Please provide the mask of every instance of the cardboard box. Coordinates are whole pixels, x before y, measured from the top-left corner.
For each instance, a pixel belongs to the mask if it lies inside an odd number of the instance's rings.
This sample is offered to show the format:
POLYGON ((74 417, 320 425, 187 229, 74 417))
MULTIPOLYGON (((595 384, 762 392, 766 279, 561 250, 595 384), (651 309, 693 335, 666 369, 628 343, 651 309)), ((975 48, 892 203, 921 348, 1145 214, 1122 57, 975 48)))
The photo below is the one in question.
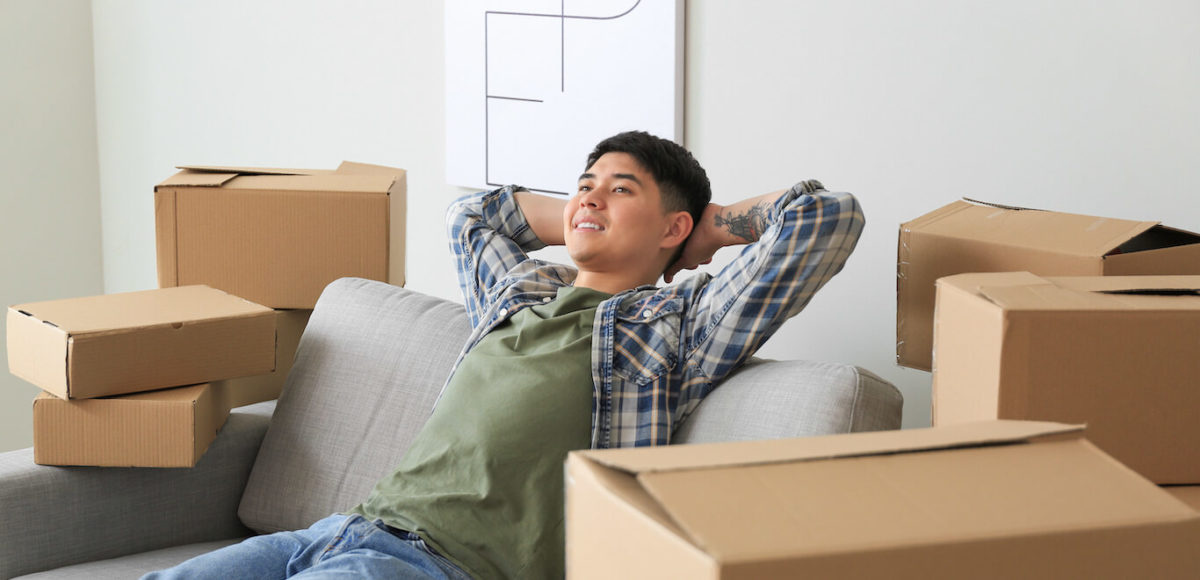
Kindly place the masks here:
POLYGON ((137 392, 240 376, 270 373, 275 367, 275 315, 270 309, 204 285, 172 288, 24 304, 10 307, 7 316, 7 343, 10 372, 61 398, 87 398, 137 392))
POLYGON ((199 460, 228 416, 230 407, 220 389, 208 384, 201 384, 121 396, 81 400, 64 400, 42 392, 33 402, 34 460, 36 464, 123 467, 192 467, 199 460))
POLYGON ((1078 427, 1032 422, 987 422, 951 427, 734 443, 572 452, 567 459, 567 569, 569 578, 722 578, 1200 578, 1200 514, 1103 453, 1084 438, 1078 427))
POLYGON ((1088 424, 1088 437, 1107 452, 1157 483, 1200 483, 1200 349, 1200 276, 1105 277, 1045 278, 1019 273, 958 274, 937 282, 936 349, 933 378, 933 424, 938 425, 995 418, 1045 420, 1088 424))
POLYGON ((280 395, 293 363, 300 339, 312 312, 311 310, 275 310, 277 339, 275 371, 267 374, 229 379, 213 382, 214 386, 223 387, 229 399, 230 406, 234 408, 259 402, 277 399, 280 395))
POLYGON ((932 368, 932 334, 935 293, 934 282, 941 277, 960 273, 1020 271, 1053 276, 1163 275, 1182 274, 1200 275, 1200 235, 1163 226, 1156 222, 1123 220, 958 201, 899 226, 897 285, 897 364, 926 371, 932 368))
POLYGON ((346 162, 337 171, 184 166, 182 171, 155 187, 158 276, 160 288, 200 283, 218 288, 274 309, 312 309, 325 286, 337 278, 352 276, 404 285, 404 241, 406 174, 404 170, 346 162))
POLYGON ((1200 485, 1196 486, 1164 486, 1163 489, 1184 503, 1196 510, 1200 512, 1200 485))

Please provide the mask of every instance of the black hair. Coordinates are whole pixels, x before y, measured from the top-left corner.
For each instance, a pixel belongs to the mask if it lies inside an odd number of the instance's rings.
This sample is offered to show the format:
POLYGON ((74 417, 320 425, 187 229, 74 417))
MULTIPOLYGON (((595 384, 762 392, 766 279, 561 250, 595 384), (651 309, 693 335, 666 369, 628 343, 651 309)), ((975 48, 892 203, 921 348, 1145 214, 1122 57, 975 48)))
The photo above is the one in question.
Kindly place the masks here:
POLYGON ((658 137, 642 131, 628 131, 607 138, 600 142, 588 156, 586 168, 590 169, 600 157, 607 153, 616 152, 629 154, 653 177, 662 195, 663 206, 668 212, 686 211, 692 216, 694 225, 698 225, 705 209, 711 201, 711 186, 705 170, 688 150, 672 141, 658 137))

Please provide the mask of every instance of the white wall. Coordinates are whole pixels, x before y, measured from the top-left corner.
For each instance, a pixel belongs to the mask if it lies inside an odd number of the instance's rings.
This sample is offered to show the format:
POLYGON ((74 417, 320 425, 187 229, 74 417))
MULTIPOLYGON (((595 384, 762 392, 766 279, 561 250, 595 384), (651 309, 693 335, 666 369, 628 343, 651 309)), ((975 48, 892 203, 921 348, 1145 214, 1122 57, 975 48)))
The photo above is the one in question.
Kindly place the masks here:
MULTIPOLYGON (((1189 0, 852 1, 830 2, 692 0, 688 6, 686 143, 709 170, 718 202, 729 202, 811 177, 860 196, 870 221, 857 251, 842 274, 764 348, 763 356, 833 360, 860 364, 899 384, 907 397, 906 426, 928 425, 930 375, 894 366, 895 248, 898 224, 963 196, 1067 211, 1163 221, 1178 227, 1200 231, 1200 212, 1188 194, 1200 181, 1200 104, 1200 6, 1189 0)), ((441 224, 444 206, 462 190, 445 185, 442 3, 378 1, 324 2, 94 0, 97 117, 99 132, 106 291, 114 292, 155 286, 152 186, 183 163, 332 167, 344 158, 409 168, 409 288, 458 300, 441 224)), ((597 90, 638 90, 615 79, 596 79, 597 90)))
MULTIPOLYGON (((99 202, 92 63, 91 11, 87 0, 0 0, 0 306, 100 293, 102 289, 99 202)), ((39 389, 7 373, 7 354, 0 376, 0 452, 32 445, 31 404, 39 389)), ((6 354, 6 336, 0 336, 0 347, 6 354)))

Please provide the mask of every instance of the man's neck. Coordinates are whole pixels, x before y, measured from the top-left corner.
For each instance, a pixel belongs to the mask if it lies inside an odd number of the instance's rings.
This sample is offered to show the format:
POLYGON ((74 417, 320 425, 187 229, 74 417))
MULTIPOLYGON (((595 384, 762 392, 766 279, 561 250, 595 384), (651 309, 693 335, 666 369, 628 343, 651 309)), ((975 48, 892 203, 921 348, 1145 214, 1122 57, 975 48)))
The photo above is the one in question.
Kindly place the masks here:
POLYGON ((627 273, 615 273, 580 271, 573 285, 577 287, 584 287, 614 295, 627 290, 647 285, 653 285, 657 282, 657 278, 647 281, 645 276, 634 275, 627 273))

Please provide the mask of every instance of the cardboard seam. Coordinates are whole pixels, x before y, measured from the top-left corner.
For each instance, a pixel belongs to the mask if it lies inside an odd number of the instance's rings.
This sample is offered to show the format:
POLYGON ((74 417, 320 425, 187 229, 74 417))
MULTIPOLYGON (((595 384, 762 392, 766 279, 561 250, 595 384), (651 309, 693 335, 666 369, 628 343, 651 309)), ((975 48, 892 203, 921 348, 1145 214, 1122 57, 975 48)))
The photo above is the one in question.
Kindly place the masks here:
POLYGON ((180 262, 179 255, 179 231, 180 227, 178 214, 179 198, 177 191, 171 191, 172 201, 172 233, 173 237, 172 248, 172 252, 174 255, 172 259, 172 266, 174 271, 172 283, 172 287, 178 287, 180 283, 181 275, 179 267, 180 262))

